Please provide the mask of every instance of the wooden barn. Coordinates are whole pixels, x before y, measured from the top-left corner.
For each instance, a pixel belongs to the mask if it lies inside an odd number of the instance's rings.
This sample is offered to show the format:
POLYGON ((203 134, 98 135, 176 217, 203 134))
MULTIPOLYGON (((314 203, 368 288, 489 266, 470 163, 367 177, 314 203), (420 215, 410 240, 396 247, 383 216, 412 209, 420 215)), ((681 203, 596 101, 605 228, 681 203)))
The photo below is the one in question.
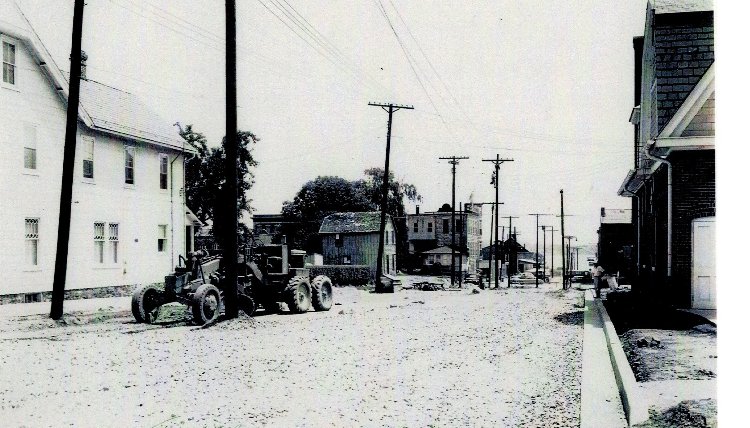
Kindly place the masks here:
MULTIPOLYGON (((344 212, 332 214, 324 218, 319 231, 322 243, 323 263, 327 265, 366 265, 374 268, 376 266, 379 242, 380 212, 344 212)), ((391 219, 388 215, 386 222, 384 240, 383 273, 396 274, 396 242, 395 229, 391 219)))

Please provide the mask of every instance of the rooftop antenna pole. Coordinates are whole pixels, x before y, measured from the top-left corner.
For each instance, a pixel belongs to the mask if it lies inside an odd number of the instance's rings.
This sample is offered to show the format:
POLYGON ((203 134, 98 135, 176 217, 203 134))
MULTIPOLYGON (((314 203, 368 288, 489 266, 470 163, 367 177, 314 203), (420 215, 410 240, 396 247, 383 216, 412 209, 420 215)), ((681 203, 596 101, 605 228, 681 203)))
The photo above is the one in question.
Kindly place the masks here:
MULTIPOLYGON (((64 149, 57 243, 50 315, 52 319, 57 320, 62 317, 67 270, 72 202, 72 191, 75 159, 81 72, 82 53, 81 46, 84 5, 84 0, 75 0, 74 7, 71 54, 70 59, 71 63, 64 149)), ((36 223, 27 224, 26 233, 38 233, 38 219, 36 223)))
POLYGON ((390 146, 391 140, 392 118, 394 112, 403 109, 413 109, 413 106, 399 105, 391 103, 386 104, 370 102, 368 106, 376 106, 380 107, 388 113, 386 152, 382 189, 381 217, 380 226, 379 241, 375 283, 375 291, 378 293, 393 293, 394 289, 390 286, 386 289, 381 282, 383 264, 385 223, 387 210, 388 194, 389 168, 390 146))

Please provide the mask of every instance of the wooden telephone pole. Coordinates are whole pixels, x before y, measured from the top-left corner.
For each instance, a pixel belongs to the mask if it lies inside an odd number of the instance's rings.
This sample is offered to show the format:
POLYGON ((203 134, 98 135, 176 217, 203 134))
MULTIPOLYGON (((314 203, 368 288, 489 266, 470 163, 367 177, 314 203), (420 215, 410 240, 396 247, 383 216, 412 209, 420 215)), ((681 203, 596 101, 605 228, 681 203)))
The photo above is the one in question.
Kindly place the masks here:
POLYGON ((64 148, 57 244, 51 303, 50 317, 56 320, 61 318, 63 314, 63 306, 66 281, 72 204, 72 191, 75 160, 80 84, 82 51, 81 46, 84 4, 84 0, 75 0, 73 21, 70 75, 64 148))
MULTIPOLYGON (((501 159, 497 153, 495 159, 483 159, 482 162, 492 162, 494 165, 494 175, 495 197, 495 203, 497 204, 499 201, 499 167, 502 163, 507 162, 511 162, 515 160, 511 159, 501 159)), ((496 249, 498 245, 498 236, 499 210, 495 210, 495 243, 494 248, 496 249)), ((499 277, 497 271, 498 262, 496 256, 495 261, 495 288, 499 288, 499 277)))
POLYGON ((381 282, 384 248, 384 243, 385 223, 387 210, 388 194, 389 168, 390 146, 391 141, 392 119, 393 113, 401 109, 414 109, 414 106, 398 105, 391 103, 386 104, 370 102, 368 106, 376 106, 380 107, 388 113, 386 152, 382 190, 382 201, 378 253, 375 283, 375 291, 379 293, 389 292, 390 294, 394 291, 392 287, 385 288, 381 282))
POLYGON ((547 216, 551 214, 533 213, 529 216, 536 216, 536 237, 535 258, 536 286, 538 289, 539 282, 538 273, 539 275, 538 244, 539 216, 547 216))
MULTIPOLYGON (((460 160, 469 159, 468 157, 463 157, 452 156, 448 157, 438 157, 442 160, 448 160, 452 167, 452 192, 451 215, 451 247, 452 251, 451 256, 451 286, 454 286, 455 282, 455 237, 456 233, 455 208, 455 188, 456 166, 460 160)), ((459 265, 459 271, 461 268, 459 265)))

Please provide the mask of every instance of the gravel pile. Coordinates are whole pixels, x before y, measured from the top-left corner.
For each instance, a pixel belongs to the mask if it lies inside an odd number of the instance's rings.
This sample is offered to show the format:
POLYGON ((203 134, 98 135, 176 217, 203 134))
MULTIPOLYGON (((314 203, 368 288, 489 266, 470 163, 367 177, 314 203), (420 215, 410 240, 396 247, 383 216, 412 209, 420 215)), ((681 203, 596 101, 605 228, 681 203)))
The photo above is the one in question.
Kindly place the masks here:
POLYGON ((474 426, 575 427, 579 422, 582 332, 582 294, 578 291, 554 291, 555 285, 543 284, 538 288, 487 290, 475 295, 466 290, 425 292, 407 290, 388 295, 377 295, 351 288, 336 288, 335 305, 329 312, 294 315, 281 314, 239 318, 202 330, 177 319, 156 327, 133 324, 127 313, 109 314, 79 325, 45 324, 42 318, 18 320, 18 328, 0 328, 3 356, 0 360, 0 411, 5 426, 317 426, 333 427, 474 426))

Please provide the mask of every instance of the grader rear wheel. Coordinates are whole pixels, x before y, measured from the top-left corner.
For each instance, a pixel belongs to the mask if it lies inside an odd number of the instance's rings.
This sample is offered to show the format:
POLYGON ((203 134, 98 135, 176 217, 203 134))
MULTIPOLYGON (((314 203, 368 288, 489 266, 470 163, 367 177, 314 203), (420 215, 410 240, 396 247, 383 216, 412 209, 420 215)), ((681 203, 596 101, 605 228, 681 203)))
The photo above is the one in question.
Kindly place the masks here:
POLYGON ((142 323, 147 323, 151 324, 155 322, 158 317, 160 307, 162 303, 162 291, 151 285, 146 285, 138 288, 132 297, 131 302, 131 310, 137 322, 142 323))
POLYGON ((333 304, 333 297, 331 280, 326 275, 320 275, 315 277, 312 283, 312 306, 317 311, 329 311, 333 304))
POLYGON ((192 311, 194 322, 200 326, 215 320, 219 316, 221 308, 221 294, 216 286, 209 284, 203 284, 195 292, 192 299, 192 311))
POLYGON ((303 313, 309 310, 311 303, 311 293, 309 281, 305 276, 295 276, 289 280, 289 282, 284 292, 285 301, 288 306, 290 311, 294 313, 303 313))

